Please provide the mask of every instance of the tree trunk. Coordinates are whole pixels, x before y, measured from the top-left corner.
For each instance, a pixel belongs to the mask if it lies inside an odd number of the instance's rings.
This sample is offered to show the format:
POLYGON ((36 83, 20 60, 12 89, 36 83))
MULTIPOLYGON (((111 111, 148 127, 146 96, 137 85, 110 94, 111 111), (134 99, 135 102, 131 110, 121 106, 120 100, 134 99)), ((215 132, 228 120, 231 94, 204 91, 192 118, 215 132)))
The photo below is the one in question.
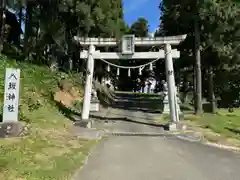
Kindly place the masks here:
POLYGON ((5 27, 4 29, 5 25, 5 21, 6 17, 5 15, 6 5, 6 0, 1 0, 1 4, 0 19, 0 28, 1 26, 0 33, 1 33, 0 36, 0 54, 2 53, 4 42, 4 35, 5 27))
POLYGON ((193 102, 195 113, 197 109, 197 102, 196 98, 197 100, 196 95, 196 72, 195 63, 193 66, 193 80, 192 78, 193 86, 193 102))
MULTIPOLYGON (((19 14, 19 20, 20 28, 22 24, 23 13, 22 9, 23 11, 23 7, 24 6, 20 5, 19 14)), ((21 45, 21 33, 19 36, 19 40, 18 38, 19 45, 21 45)))
POLYGON ((216 104, 214 92, 213 79, 213 70, 212 66, 209 66, 208 72, 208 76, 209 90, 209 94, 208 92, 210 102, 211 104, 211 111, 212 113, 216 113, 216 104))
POLYGON ((195 65, 196 75, 196 105, 195 114, 200 115, 202 114, 202 81, 201 68, 201 64, 200 47, 200 34, 199 29, 198 18, 195 18, 194 22, 195 36, 195 55, 196 61, 195 65))
POLYGON ((25 57, 28 57, 29 53, 28 55, 29 51, 29 38, 31 35, 31 29, 32 13, 32 6, 31 4, 27 4, 26 12, 25 25, 24 41, 24 53, 25 57))
POLYGON ((56 45, 50 45, 50 47, 48 47, 50 51, 49 53, 50 55, 50 69, 54 72, 58 71, 59 69, 59 61, 58 57, 59 58, 57 54, 57 49, 56 45))
POLYGON ((187 79, 188 75, 187 72, 184 72, 183 79, 183 89, 182 93, 183 91, 181 98, 182 103, 184 104, 186 102, 188 93, 188 88, 189 90, 188 83, 188 77, 187 79))
POLYGON ((39 41, 38 37, 39 39, 40 29, 40 21, 38 20, 36 27, 36 32, 35 39, 37 45, 38 43, 38 39, 39 41))
POLYGON ((22 22, 22 15, 23 17, 22 8, 23 10, 22 6, 22 4, 19 9, 19 23, 21 26, 22 22))

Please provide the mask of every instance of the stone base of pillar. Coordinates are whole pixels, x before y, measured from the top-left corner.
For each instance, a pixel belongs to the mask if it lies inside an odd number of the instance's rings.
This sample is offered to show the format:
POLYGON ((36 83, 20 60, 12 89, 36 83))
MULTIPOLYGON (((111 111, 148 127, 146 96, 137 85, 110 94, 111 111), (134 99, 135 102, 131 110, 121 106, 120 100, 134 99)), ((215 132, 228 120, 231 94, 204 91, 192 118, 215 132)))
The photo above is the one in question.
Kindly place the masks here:
POLYGON ((92 128, 92 121, 91 120, 89 121, 88 122, 86 126, 88 128, 92 128))
POLYGON ((168 125, 168 130, 170 131, 174 131, 179 130, 177 128, 177 124, 175 123, 171 123, 169 124, 168 125))
POLYGON ((74 125, 84 128, 92 128, 92 124, 93 124, 92 120, 88 119, 90 120, 83 120, 75 122, 74 125))
POLYGON ((25 124, 18 122, 1 122, 0 125, 0 138, 4 138, 17 137, 24 136, 28 134, 29 132, 28 126, 25 124))
POLYGON ((99 100, 91 100, 90 105, 90 112, 98 112, 100 108, 100 104, 99 100))
POLYGON ((170 123, 167 125, 167 129, 170 131, 183 131, 187 129, 187 126, 179 123, 172 123, 174 122, 170 123))

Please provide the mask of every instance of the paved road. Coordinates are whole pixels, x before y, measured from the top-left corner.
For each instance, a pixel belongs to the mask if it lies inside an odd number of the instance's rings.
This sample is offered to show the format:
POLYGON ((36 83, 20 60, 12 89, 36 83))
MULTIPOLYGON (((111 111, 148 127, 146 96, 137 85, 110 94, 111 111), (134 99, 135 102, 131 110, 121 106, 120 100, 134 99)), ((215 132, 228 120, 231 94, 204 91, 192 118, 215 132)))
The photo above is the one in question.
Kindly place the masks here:
MULTIPOLYGON (((84 168, 79 173, 76 180, 240 180, 240 154, 202 145, 198 143, 194 143, 182 140, 172 137, 126 137, 112 136, 107 138, 97 145, 84 168)), ((154 114, 145 113, 138 109, 138 111, 126 107, 137 105, 135 100, 131 102, 128 102, 127 106, 122 106, 123 109, 119 110, 112 110, 107 112, 111 122, 106 123, 108 128, 115 131, 144 132, 158 132, 162 130, 161 128, 147 125, 151 120, 151 119, 154 114), (131 119, 133 121, 124 121, 123 117, 131 119), (137 123, 134 121, 139 121, 143 123, 137 123)), ((138 105, 141 104, 138 100, 138 105)), ((119 102, 120 105, 124 102, 119 102)))

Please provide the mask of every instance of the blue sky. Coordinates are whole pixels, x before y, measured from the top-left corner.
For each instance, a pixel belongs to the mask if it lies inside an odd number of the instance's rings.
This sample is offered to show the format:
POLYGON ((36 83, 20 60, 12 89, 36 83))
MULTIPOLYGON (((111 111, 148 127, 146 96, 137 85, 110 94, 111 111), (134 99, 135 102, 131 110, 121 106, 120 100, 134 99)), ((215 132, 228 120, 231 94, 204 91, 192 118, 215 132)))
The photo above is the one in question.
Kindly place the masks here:
POLYGON ((154 32, 158 26, 160 22, 159 19, 160 15, 160 11, 158 7, 160 3, 161 0, 123 0, 124 6, 124 16, 126 22, 130 25, 134 22, 140 17, 143 17, 148 20, 150 27, 150 32, 154 32))

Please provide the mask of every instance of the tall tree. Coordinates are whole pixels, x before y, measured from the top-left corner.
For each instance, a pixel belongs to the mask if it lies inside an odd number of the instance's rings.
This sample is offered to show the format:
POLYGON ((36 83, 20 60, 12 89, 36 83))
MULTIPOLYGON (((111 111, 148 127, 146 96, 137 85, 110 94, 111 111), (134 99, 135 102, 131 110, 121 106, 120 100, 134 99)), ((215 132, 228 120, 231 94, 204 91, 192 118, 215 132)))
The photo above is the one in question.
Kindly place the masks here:
POLYGON ((130 29, 130 33, 134 34, 137 37, 147 37, 149 32, 149 27, 148 22, 145 18, 141 17, 139 18, 138 19, 138 20, 132 24, 130 29))
MULTIPOLYGON (((216 67, 224 64, 228 64, 232 59, 231 55, 234 54, 234 47, 233 42, 235 38, 235 31, 239 28, 237 17, 239 17, 239 3, 237 3, 232 0, 202 0, 199 4, 197 0, 192 1, 188 0, 183 1, 183 0, 178 1, 174 0, 163 0, 160 7, 162 11, 161 19, 160 34, 165 35, 188 34, 188 36, 184 43, 180 44, 181 54, 181 58, 180 62, 186 66, 193 66, 193 57, 192 61, 188 61, 189 57, 195 52, 198 61, 195 65, 199 65, 199 51, 194 50, 194 47, 198 47, 201 51, 203 67, 201 67, 201 70, 210 69, 207 71, 209 76, 212 76, 212 66, 216 67), (194 38, 197 40, 201 39, 201 43, 196 46, 191 42, 194 42, 194 38), (199 31, 200 37, 199 39, 198 35, 195 30, 199 31), (209 59, 214 56, 214 59, 209 59)), ((201 113, 201 103, 197 103, 196 113, 201 113)), ((197 84, 200 85, 200 75, 198 72, 197 84)), ((198 86, 198 93, 200 90, 200 86, 198 86)), ((214 100, 209 100, 213 103, 214 103, 214 100)), ((195 67, 200 70, 199 66, 195 67)), ((209 97, 214 97, 214 94, 209 97)), ((201 96, 197 99, 200 100, 201 96)), ((213 78, 207 78, 210 80, 213 78)))
POLYGON ((6 10, 6 0, 1 0, 0 3, 1 3, 0 14, 0 53, 2 53, 4 41, 5 24, 6 12, 5 12, 6 10))

